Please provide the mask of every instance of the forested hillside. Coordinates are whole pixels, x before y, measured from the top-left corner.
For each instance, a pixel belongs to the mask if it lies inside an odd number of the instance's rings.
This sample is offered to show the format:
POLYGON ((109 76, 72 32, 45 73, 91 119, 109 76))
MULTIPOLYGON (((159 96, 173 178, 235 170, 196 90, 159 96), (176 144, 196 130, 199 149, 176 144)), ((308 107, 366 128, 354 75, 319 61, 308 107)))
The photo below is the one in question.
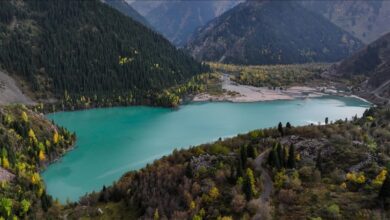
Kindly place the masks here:
POLYGON ((40 98, 56 97, 68 99, 74 97, 92 97, 96 100, 106 100, 110 98, 129 100, 129 103, 141 103, 150 96, 166 87, 173 86, 188 79, 202 71, 202 65, 177 49, 161 36, 97 0, 85 1, 78 1, 56 0, 52 1, 27 0, 23 1, 0 1, 0 61, 1 67, 13 75, 22 78, 40 98))
POLYGON ((135 10, 124 0, 103 0, 101 1, 107 4, 121 12, 125 15, 129 16, 130 17, 136 21, 140 22, 142 24, 147 27, 152 28, 148 21, 140 14, 135 10))
POLYGON ((243 64, 280 64, 314 62, 326 61, 329 62, 337 61, 349 55, 363 45, 360 41, 327 20, 320 15, 314 13, 304 8, 296 2, 290 1, 248 1, 237 6, 212 21, 198 31, 192 38, 186 47, 192 54, 195 57, 200 60, 219 61, 226 63, 243 64))
POLYGON ((0 219, 50 219, 54 211, 57 219, 59 212, 59 204, 52 200, 51 196, 46 194, 45 186, 40 173, 47 165, 62 156, 65 152, 71 148, 75 140, 75 136, 65 129, 56 126, 39 114, 23 106, 8 106, 0 108, 0 194, 0 219))
POLYGON ((311 10, 322 15, 332 22, 366 43, 370 43, 390 31, 390 15, 390 1, 384 0, 376 0, 372 1, 362 0, 355 0, 351 1, 337 0, 324 1, 312 0, 301 0, 302 5, 311 10))
POLYGON ((355 117, 347 121, 341 120, 334 122, 325 118, 322 126, 311 125, 300 127, 295 127, 289 123, 281 124, 274 128, 252 131, 250 133, 185 150, 175 151, 171 154, 138 171, 127 173, 116 183, 109 187, 103 187, 102 191, 82 198, 77 205, 69 207, 69 217, 78 218, 85 216, 92 218, 113 218, 117 219, 129 217, 144 219, 289 219, 387 219, 390 214, 390 177, 388 171, 390 167, 390 109, 386 107, 367 110, 361 119, 355 117), (97 207, 103 211, 98 213, 97 207))

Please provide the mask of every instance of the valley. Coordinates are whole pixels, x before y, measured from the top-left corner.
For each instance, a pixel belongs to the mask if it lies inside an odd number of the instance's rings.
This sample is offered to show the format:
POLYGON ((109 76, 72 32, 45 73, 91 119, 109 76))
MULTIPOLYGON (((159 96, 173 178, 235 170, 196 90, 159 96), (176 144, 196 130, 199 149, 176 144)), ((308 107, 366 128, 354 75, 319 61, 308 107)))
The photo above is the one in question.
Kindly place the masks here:
POLYGON ((390 30, 386 25, 390 19, 388 1, 299 0, 289 1, 226 0, 222 1, 184 0, 88 0, 5 0, 0 2, 0 220, 37 219, 144 219, 239 220, 304 219, 317 220, 359 219, 390 220, 390 30))

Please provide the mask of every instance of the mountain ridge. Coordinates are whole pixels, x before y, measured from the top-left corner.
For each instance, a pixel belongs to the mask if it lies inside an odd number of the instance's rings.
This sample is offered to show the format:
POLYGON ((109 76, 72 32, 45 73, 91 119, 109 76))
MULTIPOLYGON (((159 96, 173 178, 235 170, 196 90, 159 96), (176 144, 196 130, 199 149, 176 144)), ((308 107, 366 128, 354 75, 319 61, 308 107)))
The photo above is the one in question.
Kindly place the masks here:
POLYGON ((213 20, 196 32, 186 46, 186 48, 197 60, 218 61, 237 64, 268 64, 291 63, 318 62, 332 62, 337 61, 349 55, 363 45, 360 41, 319 15, 304 8, 297 3, 293 2, 261 1, 251 1, 242 3, 213 20))

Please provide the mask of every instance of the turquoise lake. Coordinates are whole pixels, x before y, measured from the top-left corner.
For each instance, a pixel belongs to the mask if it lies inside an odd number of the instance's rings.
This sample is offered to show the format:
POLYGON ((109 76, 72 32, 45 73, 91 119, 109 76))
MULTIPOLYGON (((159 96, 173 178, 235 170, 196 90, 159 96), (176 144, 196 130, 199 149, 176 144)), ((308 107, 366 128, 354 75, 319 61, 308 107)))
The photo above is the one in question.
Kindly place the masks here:
POLYGON ((213 141, 221 137, 228 137, 260 128, 273 127, 280 122, 284 123, 289 122, 294 126, 322 122, 327 116, 331 120, 350 118, 356 115, 360 116, 371 104, 352 97, 331 97, 320 98, 249 103, 234 103, 216 102, 194 103, 181 106, 177 109, 146 107, 141 106, 95 109, 83 111, 53 113, 47 116, 58 124, 76 132, 77 138, 75 149, 66 154, 60 161, 49 166, 47 170, 42 174, 49 194, 63 202, 67 200, 74 201, 87 192, 100 190, 103 185, 109 185, 120 178, 125 172, 141 168, 154 160, 172 152, 176 148, 182 148, 213 141))

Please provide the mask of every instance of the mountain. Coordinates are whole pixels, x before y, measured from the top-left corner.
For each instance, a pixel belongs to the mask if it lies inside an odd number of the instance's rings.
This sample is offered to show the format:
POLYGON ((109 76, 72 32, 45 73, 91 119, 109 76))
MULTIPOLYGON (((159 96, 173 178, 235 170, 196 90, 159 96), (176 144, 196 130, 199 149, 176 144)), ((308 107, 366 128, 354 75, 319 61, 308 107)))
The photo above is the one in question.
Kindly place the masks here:
MULTIPOLYGON (((173 43, 178 46, 182 46, 187 42, 188 38, 194 31, 222 13, 239 3, 239 1, 227 0, 228 1, 189 0, 191 1, 183 0, 177 1, 162 1, 153 9, 148 12, 145 16, 153 27, 173 43)), ((141 1, 145 4, 150 4, 149 1, 141 1)), ((133 3, 134 6, 137 3, 133 3)))
POLYGON ((344 60, 337 66, 336 71, 337 75, 345 76, 364 75, 369 78, 366 86, 376 94, 380 96, 389 97, 390 99, 390 32, 382 37, 372 43, 352 56, 344 60))
POLYGON ((248 1, 239 5, 232 9, 226 12, 203 27, 193 36, 186 47, 197 60, 218 61, 227 63, 244 64, 268 64, 318 62, 333 62, 341 59, 349 55, 363 45, 360 41, 319 15, 307 10, 297 3, 292 1, 248 1))
POLYGON ((80 1, 57 0, 53 1, 28 0, 24 1, 0 1, 0 66, 13 76, 26 82, 34 93, 46 98, 53 96, 61 99, 64 95, 73 97, 88 96, 103 100, 108 96, 120 99, 138 100, 149 96, 153 93, 187 80, 196 74, 202 71, 202 65, 169 43, 165 38, 97 0, 80 1))
POLYGON ((147 27, 151 28, 151 26, 145 18, 135 10, 124 0, 103 0, 101 1, 107 4, 121 12, 125 15, 130 17, 136 21, 137 21, 146 26, 147 27))
POLYGON ((366 43, 372 42, 381 36, 390 31, 390 1, 384 0, 358 0, 350 1, 336 0, 328 1, 308 0, 304 0, 300 2, 307 8, 322 15, 332 22, 366 43))
POLYGON ((148 1, 142 0, 126 0, 128 4, 129 4, 142 15, 145 16, 152 10, 156 8, 160 5, 164 3, 164 1, 158 0, 146 0, 148 1))

